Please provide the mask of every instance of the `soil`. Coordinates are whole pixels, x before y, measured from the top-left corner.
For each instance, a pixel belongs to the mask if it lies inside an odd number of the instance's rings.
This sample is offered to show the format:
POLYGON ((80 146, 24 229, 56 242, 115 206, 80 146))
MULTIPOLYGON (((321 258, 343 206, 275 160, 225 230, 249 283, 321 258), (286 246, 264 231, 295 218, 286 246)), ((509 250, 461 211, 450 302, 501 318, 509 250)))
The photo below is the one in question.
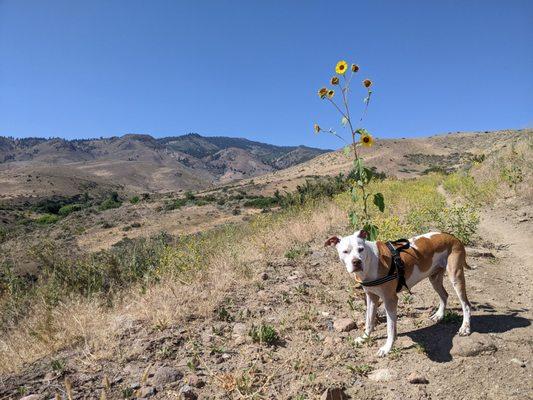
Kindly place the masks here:
POLYGON ((450 295, 448 321, 435 324, 428 318, 437 302, 437 296, 427 280, 414 287, 412 297, 405 293, 400 296, 398 339, 394 349, 386 358, 378 358, 375 354, 385 339, 386 327, 382 309, 378 314, 379 323, 373 340, 359 348, 352 341, 363 330, 364 304, 361 290, 356 288, 332 250, 323 248, 323 237, 309 244, 311 252, 295 260, 279 259, 257 270, 255 283, 228 294, 209 320, 192 317, 186 325, 158 328, 141 321, 132 321, 117 333, 118 351, 106 356, 84 353, 77 349, 66 349, 52 357, 43 359, 18 374, 0 377, 0 399, 18 399, 31 394, 37 395, 34 399, 68 398, 64 380, 71 382, 73 399, 108 398, 198 399, 233 398, 306 399, 321 398, 327 389, 342 388, 334 394, 355 399, 533 399, 532 358, 533 331, 531 325, 533 230, 531 207, 500 206, 482 211, 479 236, 468 250, 468 261, 472 269, 466 270, 467 292, 474 309, 472 315, 472 336, 458 337, 460 307, 449 281, 445 278, 445 286, 450 295), (280 335, 271 345, 253 342, 248 332, 260 324, 272 325, 280 335), (348 332, 335 331, 335 320, 352 318, 358 327, 348 332))

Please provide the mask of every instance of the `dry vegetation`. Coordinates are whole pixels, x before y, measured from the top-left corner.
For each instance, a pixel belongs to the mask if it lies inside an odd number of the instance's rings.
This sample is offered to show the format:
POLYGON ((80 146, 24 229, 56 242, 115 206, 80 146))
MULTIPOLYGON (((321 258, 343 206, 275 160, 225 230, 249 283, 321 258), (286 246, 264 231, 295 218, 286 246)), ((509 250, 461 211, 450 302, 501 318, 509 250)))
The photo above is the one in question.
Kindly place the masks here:
MULTIPOLYGON (((373 343, 360 350, 350 342, 351 334, 332 335, 329 325, 334 316, 352 316, 356 321, 361 319, 364 303, 332 256, 322 249, 322 241, 331 233, 349 233, 353 228, 343 222, 353 205, 344 192, 331 197, 315 198, 273 213, 252 213, 249 220, 220 226, 202 233, 186 236, 156 235, 152 238, 127 241, 109 250, 89 254, 70 251, 69 247, 48 242, 32 248, 42 270, 36 282, 23 282, 6 267, 9 260, 4 259, 2 281, 3 335, 0 341, 0 371, 10 375, 7 394, 17 390, 22 394, 40 385, 27 383, 33 375, 51 373, 55 383, 42 390, 48 395, 65 391, 62 377, 86 374, 97 376, 97 382, 81 382, 73 391, 100 396, 103 391, 111 398, 132 397, 135 391, 128 391, 131 376, 145 384, 151 367, 173 365, 184 373, 200 375, 208 385, 198 390, 207 397, 284 398, 313 398, 332 385, 354 385, 356 394, 373 396, 376 389, 366 387, 361 379, 378 366, 368 360, 375 350, 373 343), (237 335, 235 327, 238 323, 245 331, 237 335), (113 374, 125 380, 113 381, 113 374), (111 383, 102 384, 102 379, 111 379, 111 383)), ((373 180, 370 184, 389 199, 385 212, 374 216, 382 239, 393 239, 437 228, 449 230, 479 246, 485 242, 475 234, 481 208, 491 203, 500 206, 531 204, 532 192, 531 138, 527 136, 513 145, 474 160, 469 169, 446 175, 434 173, 406 181, 393 178, 373 180)), ((427 351, 420 343, 402 339, 388 362, 393 363, 402 358, 416 365, 427 351)), ((404 296, 403 325, 405 330, 429 327, 422 320, 423 311, 412 305, 413 299, 404 296)), ((423 293, 420 297, 429 310, 432 296, 423 293)), ((405 395, 416 397, 417 392, 407 391, 405 395)))

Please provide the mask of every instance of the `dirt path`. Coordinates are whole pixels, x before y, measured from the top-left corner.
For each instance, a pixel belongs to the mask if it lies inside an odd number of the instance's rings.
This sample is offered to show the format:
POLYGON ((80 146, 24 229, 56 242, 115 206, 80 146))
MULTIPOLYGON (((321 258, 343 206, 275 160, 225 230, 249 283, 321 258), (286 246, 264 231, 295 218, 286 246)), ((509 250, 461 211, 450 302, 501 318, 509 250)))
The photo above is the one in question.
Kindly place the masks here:
POLYGON ((138 322, 120 335, 120 354, 107 358, 90 360, 75 350, 68 350, 30 366, 23 373, 0 379, 0 399, 20 399, 22 394, 38 393, 37 399, 48 399, 59 393, 66 399, 64 380, 67 376, 73 386, 73 398, 99 398, 104 391, 107 399, 146 397, 153 399, 189 398, 210 399, 254 398, 303 400, 319 398, 327 388, 340 388, 352 399, 472 399, 533 399, 532 353, 533 337, 531 304, 533 275, 530 210, 484 209, 475 246, 468 249, 468 262, 474 268, 466 271, 468 295, 475 308, 472 315, 472 336, 458 337, 460 306, 449 282, 445 279, 451 313, 447 322, 436 324, 427 319, 438 298, 428 282, 424 281, 413 289, 413 296, 401 294, 399 314, 399 337, 394 350, 385 358, 378 358, 375 353, 385 338, 386 325, 381 309, 375 339, 362 347, 357 347, 353 340, 363 328, 364 303, 331 249, 324 249, 322 237, 309 244, 310 254, 296 260, 278 259, 256 272, 259 277, 254 283, 237 289, 226 298, 223 319, 216 312, 211 319, 193 319, 184 326, 173 326, 163 330, 138 322), (251 327, 262 323, 274 326, 281 338, 273 347, 254 343, 247 333, 251 327), (351 317, 359 326, 348 332, 338 332, 334 327, 335 320, 351 317), (409 383, 410 373, 428 382, 421 384, 409 383))

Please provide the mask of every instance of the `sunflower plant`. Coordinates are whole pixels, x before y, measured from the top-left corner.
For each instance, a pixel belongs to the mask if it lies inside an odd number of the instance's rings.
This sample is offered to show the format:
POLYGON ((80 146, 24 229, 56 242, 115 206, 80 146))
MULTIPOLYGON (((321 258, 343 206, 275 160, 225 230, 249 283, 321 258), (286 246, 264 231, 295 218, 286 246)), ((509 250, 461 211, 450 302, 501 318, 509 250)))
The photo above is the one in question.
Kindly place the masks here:
POLYGON ((373 175, 372 170, 365 166, 361 153, 363 148, 371 147, 374 143, 374 138, 368 131, 361 126, 368 109, 371 99, 373 82, 369 79, 362 80, 362 85, 366 93, 363 102, 364 106, 359 119, 355 122, 351 115, 348 101, 352 79, 360 69, 357 64, 350 64, 343 60, 337 63, 335 67, 335 75, 329 80, 332 88, 324 87, 320 88, 318 92, 320 99, 328 101, 341 116, 341 125, 350 132, 351 142, 347 142, 341 135, 331 128, 327 129, 321 128, 319 124, 314 124, 315 133, 326 132, 342 140, 347 144, 343 152, 348 156, 352 155, 354 168, 353 177, 353 185, 350 191, 353 204, 361 200, 362 206, 361 212, 351 211, 349 215, 350 222, 354 227, 362 225, 364 230, 368 233, 370 240, 375 240, 378 234, 378 227, 372 222, 370 208, 373 204, 380 212, 384 212, 385 204, 383 193, 369 193, 368 185, 373 175), (339 94, 340 101, 335 101, 335 88, 339 94), (373 200, 371 205, 370 198, 373 200))

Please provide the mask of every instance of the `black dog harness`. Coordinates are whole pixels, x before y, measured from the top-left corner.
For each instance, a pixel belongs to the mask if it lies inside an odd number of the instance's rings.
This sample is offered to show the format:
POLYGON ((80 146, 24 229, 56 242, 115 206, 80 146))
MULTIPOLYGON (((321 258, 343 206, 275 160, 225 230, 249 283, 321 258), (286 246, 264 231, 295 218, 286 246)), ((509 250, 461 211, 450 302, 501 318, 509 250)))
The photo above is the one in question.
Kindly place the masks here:
POLYGON ((396 292, 401 291, 404 286, 409 292, 405 278, 405 267, 400 255, 400 253, 410 248, 410 242, 406 239, 398 239, 400 240, 386 242, 387 247, 391 253, 392 258, 391 265, 387 274, 385 277, 370 281, 362 281, 361 286, 377 286, 387 282, 398 278, 398 282, 396 292))

